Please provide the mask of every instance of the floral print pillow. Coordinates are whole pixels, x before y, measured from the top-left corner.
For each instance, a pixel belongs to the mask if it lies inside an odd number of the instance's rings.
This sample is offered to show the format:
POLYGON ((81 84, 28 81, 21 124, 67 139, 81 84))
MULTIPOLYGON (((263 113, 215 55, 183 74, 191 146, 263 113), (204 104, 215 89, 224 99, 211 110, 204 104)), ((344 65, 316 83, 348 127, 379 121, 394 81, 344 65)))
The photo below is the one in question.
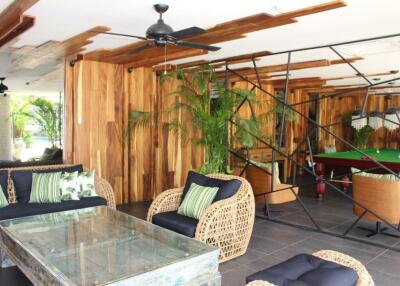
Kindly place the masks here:
POLYGON ((79 200, 79 195, 80 189, 78 177, 78 171, 75 172, 67 173, 65 173, 61 174, 60 183, 61 195, 61 199, 62 201, 71 200, 79 200))
POLYGON ((94 171, 89 171, 91 172, 83 172, 79 173, 78 178, 79 176, 79 183, 80 187, 79 198, 86 197, 90 197, 97 196, 95 189, 95 185, 94 181, 95 181, 94 175, 94 171))

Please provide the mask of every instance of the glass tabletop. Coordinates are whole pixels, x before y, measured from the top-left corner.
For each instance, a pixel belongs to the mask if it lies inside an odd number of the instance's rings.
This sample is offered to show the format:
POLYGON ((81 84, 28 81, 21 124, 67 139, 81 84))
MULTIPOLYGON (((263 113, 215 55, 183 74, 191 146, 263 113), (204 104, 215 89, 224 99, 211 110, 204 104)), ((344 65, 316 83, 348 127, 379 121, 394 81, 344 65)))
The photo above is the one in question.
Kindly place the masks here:
POLYGON ((61 280, 79 285, 92 285, 109 283, 121 280, 215 250, 215 248, 173 232, 151 224, 145 221, 106 207, 89 208, 8 220, 0 222, 1 230, 5 232, 26 249, 38 260, 58 276, 61 280))

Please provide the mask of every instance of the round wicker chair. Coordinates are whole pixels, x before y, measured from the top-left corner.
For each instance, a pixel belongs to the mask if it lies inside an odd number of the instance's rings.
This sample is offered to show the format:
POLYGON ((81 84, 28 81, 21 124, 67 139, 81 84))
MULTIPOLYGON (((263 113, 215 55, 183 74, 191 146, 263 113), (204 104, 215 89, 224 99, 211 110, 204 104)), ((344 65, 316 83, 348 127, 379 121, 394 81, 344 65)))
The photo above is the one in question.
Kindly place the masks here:
MULTIPOLYGON (((352 257, 336 251, 330 250, 322 250, 317 252, 313 253, 313 255, 325 260, 337 263, 348 267, 354 269, 357 273, 359 278, 356 286, 373 286, 375 285, 373 280, 369 273, 363 264, 359 261, 352 257)), ((248 286, 273 286, 275 285, 267 281, 255 280, 245 285, 248 286)))
MULTIPOLYGON (((227 180, 234 179, 239 179, 242 183, 240 189, 234 196, 214 203, 208 207, 198 222, 195 235, 195 239, 220 248, 219 262, 223 262, 245 254, 251 237, 255 215, 255 205, 253 192, 251 186, 247 180, 243 178, 235 176, 220 174, 210 174, 209 177, 227 180)), ((170 211, 176 211, 180 205, 183 187, 164 191, 153 201, 147 215, 147 221, 152 222, 152 218, 154 214, 170 211)))

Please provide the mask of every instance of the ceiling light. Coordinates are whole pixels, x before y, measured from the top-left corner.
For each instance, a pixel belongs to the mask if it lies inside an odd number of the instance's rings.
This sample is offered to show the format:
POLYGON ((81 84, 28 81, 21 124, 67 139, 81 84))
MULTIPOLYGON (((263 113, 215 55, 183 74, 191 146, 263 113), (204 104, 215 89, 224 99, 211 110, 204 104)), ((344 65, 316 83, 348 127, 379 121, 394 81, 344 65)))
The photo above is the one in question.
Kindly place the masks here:
POLYGON ((366 126, 367 124, 367 118, 365 114, 364 114, 360 108, 352 113, 352 117, 351 126, 357 130, 359 130, 366 126))

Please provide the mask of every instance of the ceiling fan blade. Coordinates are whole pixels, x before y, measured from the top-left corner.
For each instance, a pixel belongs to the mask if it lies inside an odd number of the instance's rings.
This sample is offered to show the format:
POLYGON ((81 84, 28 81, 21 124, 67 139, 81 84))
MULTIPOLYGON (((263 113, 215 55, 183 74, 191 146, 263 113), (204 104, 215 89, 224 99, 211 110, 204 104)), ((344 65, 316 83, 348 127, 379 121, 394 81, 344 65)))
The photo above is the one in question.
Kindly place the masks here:
POLYGON ((197 43, 182 41, 177 41, 176 44, 180 46, 182 46, 194 48, 201 49, 209 51, 217 51, 221 49, 220 47, 206 45, 197 43))
POLYGON ((207 31, 203 29, 198 27, 193 26, 193 27, 188 28, 173 32, 174 33, 169 34, 169 36, 171 36, 176 39, 181 39, 190 37, 202 34, 203 33, 207 31))
POLYGON ((154 42, 149 42, 145 44, 126 53, 130 55, 135 54, 143 50, 154 47, 155 46, 154 42))
POLYGON ((108 32, 102 32, 102 34, 112 35, 119 36, 134 38, 143 40, 147 40, 147 38, 140 36, 125 34, 118 33, 108 32))

